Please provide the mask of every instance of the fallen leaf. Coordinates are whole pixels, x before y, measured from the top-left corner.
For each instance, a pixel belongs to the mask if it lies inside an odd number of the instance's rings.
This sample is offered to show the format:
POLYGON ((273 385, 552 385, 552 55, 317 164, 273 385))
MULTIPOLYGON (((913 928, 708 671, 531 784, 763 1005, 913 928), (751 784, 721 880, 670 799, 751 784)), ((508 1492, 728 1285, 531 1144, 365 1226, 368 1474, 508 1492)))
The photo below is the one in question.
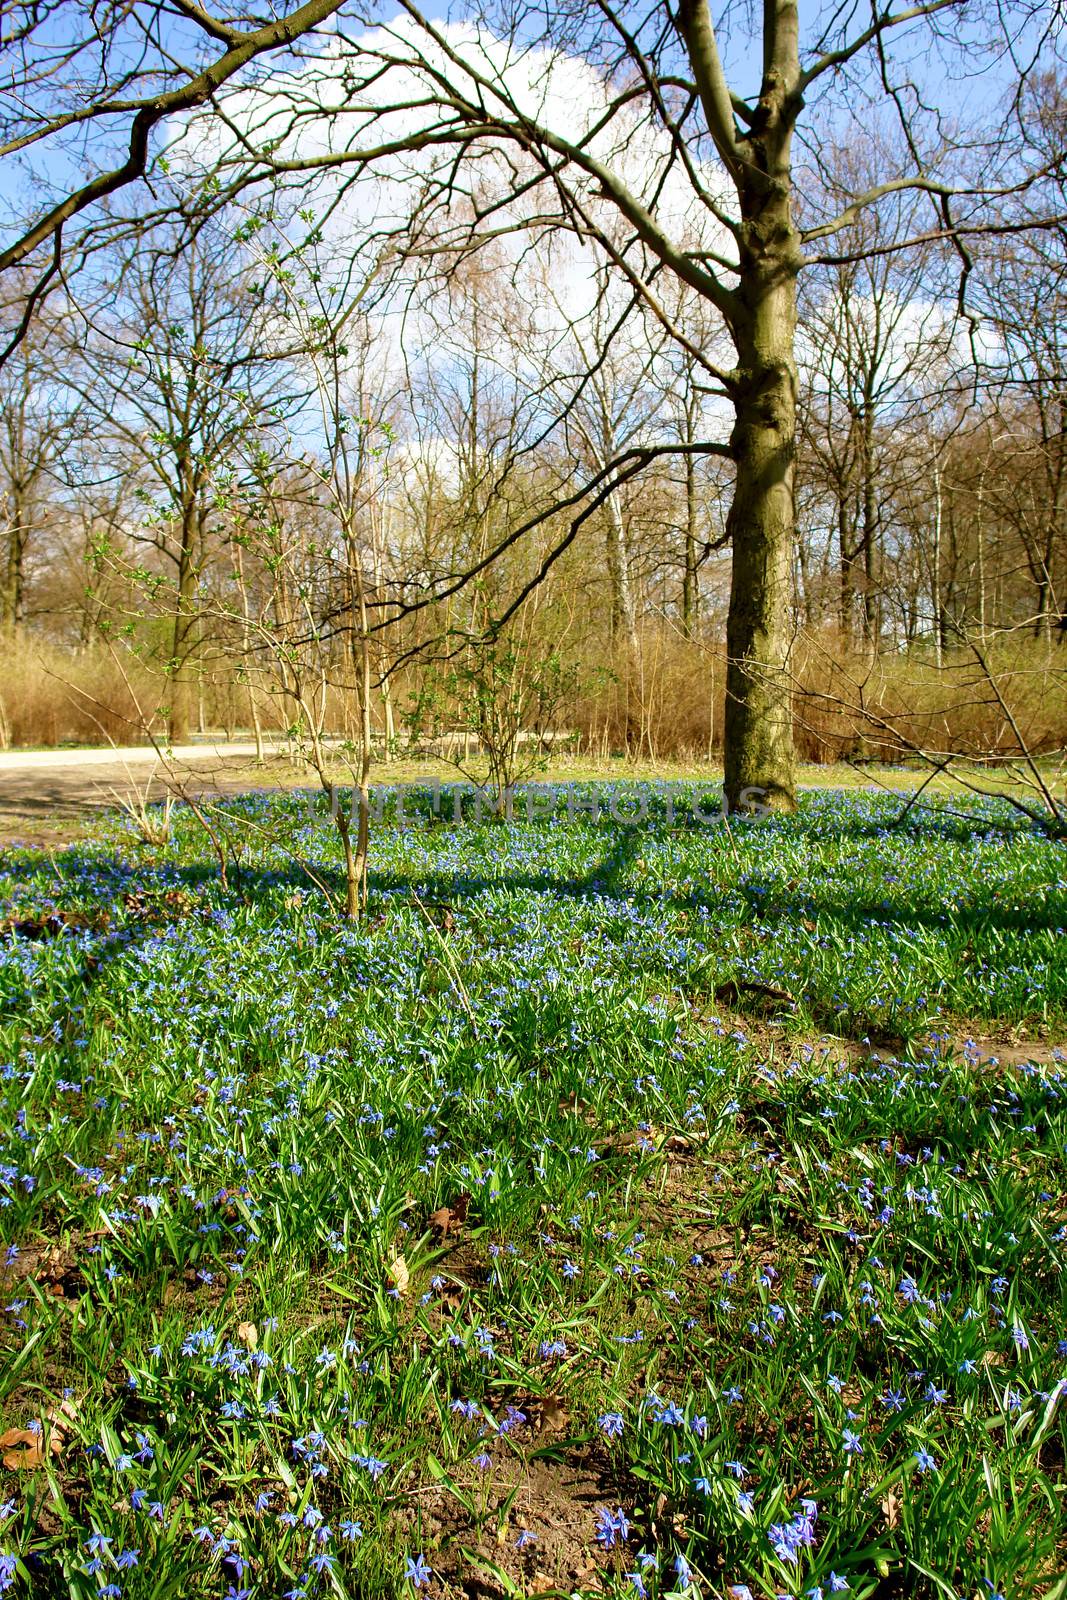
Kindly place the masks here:
POLYGON ((895 1490, 891 1488, 881 1502, 881 1506, 885 1516, 887 1528, 891 1530, 895 1529, 900 1525, 901 1517, 901 1506, 902 1502, 900 1494, 895 1490))
POLYGON ((256 1350, 258 1343, 258 1331, 256 1325, 250 1322, 241 1322, 237 1328, 237 1338, 250 1350, 256 1350))
POLYGON ((85 913, 60 911, 44 916, 32 916, 20 919, 8 918, 0 922, 0 938, 15 935, 30 940, 40 940, 54 938, 66 931, 105 931, 110 923, 110 915, 106 910, 98 909, 85 913))
POLYGON ((451 1228, 465 1222, 470 1197, 463 1193, 452 1206, 442 1206, 428 1217, 428 1226, 440 1235, 441 1240, 446 1238, 451 1228))
POLYGON ((540 1398, 537 1403, 538 1411, 538 1425, 541 1430, 558 1431, 566 1427, 569 1420, 568 1414, 559 1398, 549 1395, 540 1398))
POLYGON ((406 1263, 402 1255, 396 1255, 389 1263, 387 1269, 388 1275, 395 1287, 401 1295, 405 1294, 409 1288, 410 1276, 406 1263))
MULTIPOLYGON (((38 1432, 20 1429, 9 1429, 0 1437, 3 1465, 10 1470, 33 1470, 39 1467, 45 1459, 45 1444, 43 1431, 38 1432)), ((59 1454, 62 1449, 61 1440, 52 1434, 49 1443, 52 1454, 59 1454)))
POLYGON ((777 987, 747 980, 737 980, 729 979, 714 990, 714 997, 717 1003, 735 1008, 745 996, 750 996, 754 999, 766 1002, 787 1004, 795 1008, 798 1002, 787 992, 777 987))

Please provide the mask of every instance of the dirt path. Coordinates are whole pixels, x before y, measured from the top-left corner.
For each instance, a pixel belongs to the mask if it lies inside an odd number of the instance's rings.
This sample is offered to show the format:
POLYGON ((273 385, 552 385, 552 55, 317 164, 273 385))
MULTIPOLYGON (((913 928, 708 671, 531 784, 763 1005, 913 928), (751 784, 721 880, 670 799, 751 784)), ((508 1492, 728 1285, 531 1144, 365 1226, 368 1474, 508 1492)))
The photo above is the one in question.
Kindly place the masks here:
MULTIPOLYGON (((175 787, 152 747, 122 749, 49 750, 0 752, 0 844, 25 843, 53 846, 74 839, 94 813, 116 804, 116 796, 161 798, 175 787)), ((181 787, 194 795, 245 792, 250 790, 289 787, 303 781, 284 756, 268 746, 264 764, 256 765, 254 745, 250 743, 179 745, 167 757, 181 787)))

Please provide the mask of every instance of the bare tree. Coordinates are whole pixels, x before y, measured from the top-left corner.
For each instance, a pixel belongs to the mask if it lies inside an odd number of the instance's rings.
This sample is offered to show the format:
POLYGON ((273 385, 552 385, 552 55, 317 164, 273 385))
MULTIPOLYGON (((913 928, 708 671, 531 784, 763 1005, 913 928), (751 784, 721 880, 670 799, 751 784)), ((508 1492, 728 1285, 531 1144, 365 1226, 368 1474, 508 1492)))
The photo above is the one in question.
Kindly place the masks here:
MULTIPOLYGON (((265 187, 269 210, 282 184, 304 185, 317 212, 355 201, 395 241, 404 211, 409 258, 447 263, 506 239, 518 265, 528 248, 563 230, 594 255, 699 367, 704 383, 732 412, 729 440, 704 438, 702 449, 730 457, 735 477, 726 531, 733 551, 727 624, 726 797, 731 807, 756 790, 767 805, 794 805, 791 699, 797 418, 797 282, 804 268, 846 264, 858 251, 889 255, 920 242, 954 252, 964 298, 977 240, 1043 225, 1063 212, 1045 181, 1059 159, 1034 132, 1035 105, 1023 90, 1039 54, 1056 59, 1058 19, 1019 0, 923 0, 858 15, 832 3, 802 28, 796 0, 767 0, 759 20, 729 4, 714 18, 707 0, 651 0, 650 5, 504 2, 470 7, 472 26, 456 28, 405 0, 397 17, 378 4, 313 0, 278 17, 214 14, 180 0, 183 32, 168 30, 166 7, 134 1, 73 32, 78 85, 67 100, 55 86, 54 8, 35 8, 19 31, 5 152, 20 157, 83 133, 114 140, 116 126, 130 137, 119 161, 100 160, 99 175, 45 202, 0 254, 0 268, 32 259, 41 272, 12 337, 20 336, 59 265, 64 228, 145 172, 150 130, 169 115, 183 211, 194 230, 203 214, 265 187), (830 193, 819 172, 826 149, 865 140, 878 105, 900 124, 901 163, 884 178, 851 184, 817 215, 801 200, 830 193), (954 132, 937 112, 937 81, 988 67, 989 112, 954 132), (851 244, 850 229, 899 194, 923 198, 909 237, 851 244), (690 337, 670 309, 685 287, 723 325, 731 354, 690 337), (329 50, 295 49, 300 34, 333 16, 329 50), (134 55, 122 47, 133 29, 146 41, 134 55), (366 207, 366 182, 382 204, 366 207), (194 40, 186 61, 177 45, 194 40)), ((442 586, 449 595, 478 578, 517 540, 553 525, 558 542, 538 563, 539 582, 589 519, 668 450, 668 445, 627 447, 533 518, 521 519, 442 586)))
MULTIPOLYGON (((1002 514, 1010 523, 1021 546, 1033 587, 1033 631, 1067 634, 1067 220, 1039 229, 1019 227, 1034 216, 1035 197, 1025 196, 1004 206, 1005 216, 1016 224, 1014 231, 993 242, 980 263, 980 304, 993 334, 984 365, 1000 428, 1011 430, 1012 468, 1003 478, 998 497, 1002 514)), ((1026 101, 1033 152, 1047 169, 1038 200, 1047 209, 1067 211, 1067 95, 1055 72, 1045 71, 1027 84, 1026 101)))
MULTIPOLYGON (((815 517, 837 547, 837 625, 848 643, 858 633, 867 649, 879 648, 891 575, 885 568, 898 497, 917 475, 925 486, 939 469, 916 448, 916 428, 928 430, 933 416, 941 412, 946 391, 960 388, 962 358, 953 360, 957 329, 953 306, 945 300, 929 244, 899 255, 891 246, 916 232, 916 197, 904 192, 862 212, 840 235, 846 258, 805 275, 800 302, 802 471, 815 517)), ((875 183, 886 163, 886 145, 874 137, 866 151, 837 151, 830 198, 839 205, 858 187, 875 183)), ((815 531, 801 530, 801 543, 815 531)))
POLYGON ((227 234, 205 227, 186 248, 176 249, 172 230, 159 231, 139 242, 84 312, 89 330, 85 352, 69 378, 86 415, 93 418, 105 473, 114 481, 133 474, 137 478, 142 517, 130 532, 155 553, 153 607, 165 623, 164 665, 169 678, 167 729, 172 744, 187 738, 193 718, 199 656, 203 649, 201 592, 216 546, 215 481, 260 408, 272 403, 300 404, 285 387, 271 331, 271 308, 249 282, 247 268, 227 234))
POLYGON ((66 408, 58 394, 54 373, 49 371, 44 352, 45 329, 39 326, 18 352, 18 356, 0 374, 0 596, 0 636, 10 637, 25 621, 29 556, 34 535, 40 533, 53 500, 60 444, 67 423, 66 408))
POLYGON ((824 15, 804 48, 794 0, 770 0, 754 38, 738 13, 727 12, 717 28, 706 0, 633 8, 600 1, 595 9, 567 5, 485 7, 473 32, 457 33, 408 2, 397 22, 340 35, 329 67, 293 77, 291 97, 222 96, 234 143, 221 184, 244 187, 260 172, 276 180, 320 181, 324 172, 397 176, 399 160, 419 151, 416 242, 476 246, 487 236, 566 227, 597 248, 675 337, 657 280, 674 278, 689 287, 720 315, 736 357, 729 366, 694 348, 706 375, 733 407, 734 495, 728 519, 734 570, 727 630, 726 791, 730 805, 754 788, 773 806, 794 804, 789 675, 793 587, 797 279, 804 265, 848 258, 847 231, 861 214, 898 192, 926 195, 931 209, 919 237, 953 243, 967 265, 967 240, 996 226, 987 205, 1031 184, 1034 174, 1016 134, 1027 110, 1018 95, 988 134, 992 152, 981 177, 970 172, 965 141, 948 140, 935 115, 926 116, 921 49, 936 54, 938 71, 975 60, 975 33, 1029 61, 1043 42, 1030 8, 1012 6, 978 16, 963 0, 939 0, 875 13, 863 24, 844 6, 824 15), (902 117, 905 160, 896 174, 846 195, 838 211, 799 227, 793 140, 800 129, 815 160, 813 107, 822 98, 825 116, 867 118, 876 98, 902 117), (494 174, 498 190, 460 218, 450 209, 465 166, 494 174), (558 82, 568 52, 583 59, 588 102, 581 116, 558 82), (746 83, 745 62, 760 59, 758 82, 746 83), (343 86, 325 115, 326 82, 343 86), (316 127, 315 152, 303 148, 307 125, 316 127), (731 52, 739 64, 734 88, 726 70, 731 52))
POLYGON ((0 78, 0 162, 9 199, 0 256, 0 275, 25 267, 33 274, 27 292, 18 299, 2 295, 9 313, 0 332, 0 365, 14 352, 50 290, 59 284, 65 252, 76 257, 92 244, 91 232, 69 239, 75 222, 100 225, 105 202, 151 174, 153 134, 169 119, 208 104, 225 83, 239 74, 244 85, 260 81, 281 63, 292 64, 295 46, 335 14, 344 0, 304 0, 304 4, 256 9, 242 4, 208 8, 190 0, 107 0, 88 9, 77 0, 40 0, 7 8, 0 78), (54 173, 75 173, 69 186, 54 173))
POLYGON ((366 909, 374 730, 373 693, 389 675, 388 641, 381 623, 384 615, 383 482, 391 431, 382 397, 374 395, 374 328, 362 310, 376 274, 360 275, 352 260, 331 272, 321 235, 313 232, 282 262, 274 239, 259 249, 260 268, 278 289, 278 330, 294 354, 292 405, 240 397, 247 408, 247 437, 231 444, 232 471, 223 500, 229 526, 228 552, 232 565, 232 591, 218 590, 211 613, 229 629, 229 646, 245 672, 255 672, 291 710, 290 738, 329 800, 344 860, 344 916, 356 922, 366 909), (340 740, 328 737, 331 691, 355 698, 359 717, 340 740), (310 385, 315 414, 302 438, 287 427, 287 411, 299 415, 310 385), (352 804, 347 810, 331 773, 340 762, 352 778, 352 804), (252 603, 246 558, 258 569, 257 600, 252 603))

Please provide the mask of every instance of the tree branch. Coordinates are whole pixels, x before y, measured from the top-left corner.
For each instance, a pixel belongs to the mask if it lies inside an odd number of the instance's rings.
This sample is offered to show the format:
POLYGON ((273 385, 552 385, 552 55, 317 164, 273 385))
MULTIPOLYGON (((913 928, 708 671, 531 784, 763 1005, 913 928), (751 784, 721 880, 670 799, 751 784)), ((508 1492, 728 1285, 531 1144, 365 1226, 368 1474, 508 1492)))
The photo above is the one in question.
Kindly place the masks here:
MULTIPOLYGON (((742 165, 738 149, 738 130, 734 115, 733 100, 725 78, 714 27, 706 0, 680 0, 676 15, 676 24, 686 46, 709 131, 719 154, 731 176, 736 179, 742 165)), ((752 115, 750 111, 745 120, 751 122, 752 115)))
POLYGON ((849 43, 822 56, 801 74, 798 87, 799 93, 803 95, 812 82, 826 72, 846 64, 870 44, 890 29, 913 20, 930 16, 947 9, 961 9, 967 0, 930 0, 929 4, 917 5, 896 13, 885 11, 865 30, 849 43))

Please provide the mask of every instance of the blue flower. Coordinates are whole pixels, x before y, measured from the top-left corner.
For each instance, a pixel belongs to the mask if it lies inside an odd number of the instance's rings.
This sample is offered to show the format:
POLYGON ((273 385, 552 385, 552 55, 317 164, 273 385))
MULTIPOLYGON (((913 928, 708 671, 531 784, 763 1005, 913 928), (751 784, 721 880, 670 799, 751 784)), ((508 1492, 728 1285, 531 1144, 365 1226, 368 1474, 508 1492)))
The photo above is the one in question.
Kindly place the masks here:
POLYGON ((613 1513, 607 1508, 602 1508, 598 1514, 595 1536, 597 1542, 606 1550, 614 1548, 617 1542, 625 1542, 629 1537, 630 1524, 621 1507, 617 1507, 613 1513))
POLYGON ((405 1557, 405 1563, 404 1578, 410 1582, 415 1588, 420 1588, 428 1585, 432 1575, 432 1570, 425 1561, 424 1555, 420 1553, 415 1558, 405 1557))

